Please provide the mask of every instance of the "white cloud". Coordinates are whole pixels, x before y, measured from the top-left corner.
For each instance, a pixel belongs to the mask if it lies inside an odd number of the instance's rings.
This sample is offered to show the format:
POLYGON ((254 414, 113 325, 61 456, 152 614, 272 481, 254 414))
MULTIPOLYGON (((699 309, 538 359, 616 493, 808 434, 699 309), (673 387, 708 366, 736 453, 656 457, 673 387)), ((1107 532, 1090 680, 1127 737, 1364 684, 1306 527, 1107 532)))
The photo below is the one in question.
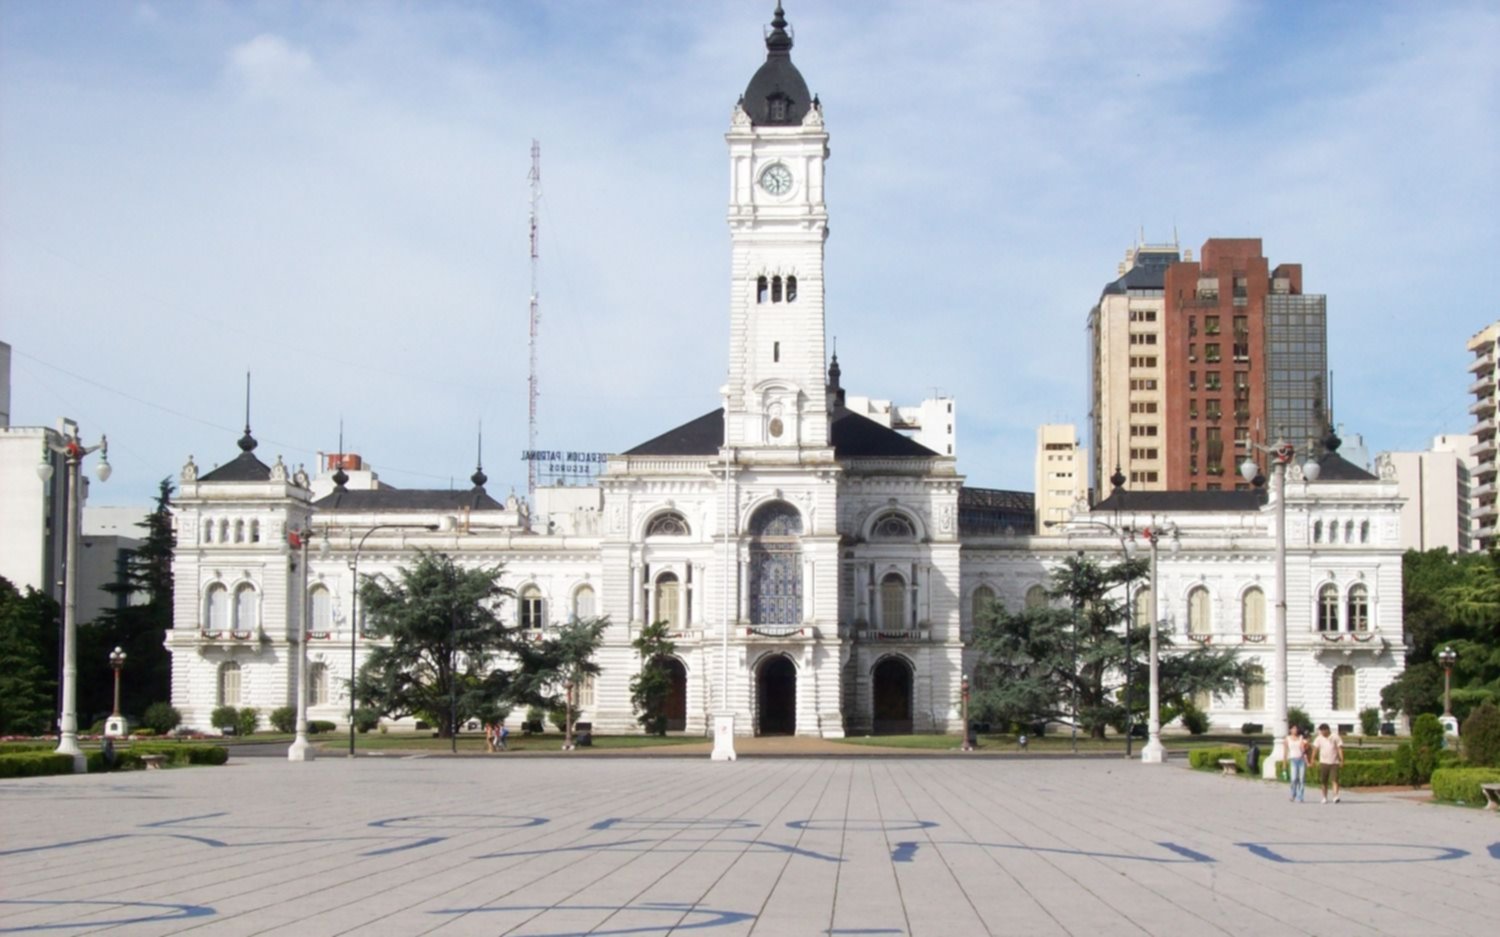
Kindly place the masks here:
POLYGON ((273 34, 261 34, 229 50, 226 73, 253 97, 269 97, 285 95, 294 92, 316 73, 313 58, 307 51, 294 47, 283 38, 273 34))

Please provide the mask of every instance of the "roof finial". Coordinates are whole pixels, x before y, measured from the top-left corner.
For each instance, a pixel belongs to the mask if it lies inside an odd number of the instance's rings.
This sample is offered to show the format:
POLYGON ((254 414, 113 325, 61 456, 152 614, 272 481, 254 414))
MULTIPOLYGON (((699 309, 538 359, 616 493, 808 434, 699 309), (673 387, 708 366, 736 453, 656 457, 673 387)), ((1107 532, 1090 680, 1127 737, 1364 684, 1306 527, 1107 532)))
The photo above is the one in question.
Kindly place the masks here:
POLYGON ((342 416, 339 421, 338 448, 336 468, 332 478, 337 489, 344 489, 349 477, 345 471, 344 466, 345 458, 343 424, 342 416))
POLYGON ((253 451, 257 446, 257 442, 251 434, 250 419, 251 379, 251 372, 247 370, 246 377, 245 406, 245 419, 244 434, 238 442, 239 448, 246 453, 253 451))
POLYGON ((487 477, 482 469, 482 419, 480 419, 478 424, 476 462, 476 472, 470 477, 476 489, 482 489, 487 481, 487 477))
POLYGON ((793 38, 787 31, 788 24, 783 11, 781 3, 778 2, 774 11, 770 31, 766 37, 766 44, 769 52, 787 54, 793 46, 793 38))

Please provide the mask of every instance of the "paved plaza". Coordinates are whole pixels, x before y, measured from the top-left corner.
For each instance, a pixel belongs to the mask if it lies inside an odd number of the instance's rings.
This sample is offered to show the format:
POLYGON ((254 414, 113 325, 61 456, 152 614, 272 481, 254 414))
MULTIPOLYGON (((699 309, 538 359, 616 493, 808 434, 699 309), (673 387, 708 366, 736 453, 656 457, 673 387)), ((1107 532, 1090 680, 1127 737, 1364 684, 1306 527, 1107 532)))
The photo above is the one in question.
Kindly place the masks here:
POLYGON ((1348 796, 1340 805, 1290 804, 1282 787, 1109 759, 995 758, 747 758, 731 765, 684 757, 501 757, 323 758, 310 764, 240 758, 222 767, 0 782, 0 933, 237 934, 647 935, 701 932, 716 935, 1492 934, 1500 928, 1500 817, 1483 811, 1430 806, 1386 793, 1348 796))

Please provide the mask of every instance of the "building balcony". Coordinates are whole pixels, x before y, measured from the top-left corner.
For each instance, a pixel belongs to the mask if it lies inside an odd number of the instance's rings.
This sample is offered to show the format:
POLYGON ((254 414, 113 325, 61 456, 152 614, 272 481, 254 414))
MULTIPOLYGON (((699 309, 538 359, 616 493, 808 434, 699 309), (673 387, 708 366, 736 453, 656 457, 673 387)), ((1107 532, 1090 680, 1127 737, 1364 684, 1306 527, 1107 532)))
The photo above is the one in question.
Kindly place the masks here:
POLYGON ((784 641, 792 640, 801 641, 811 641, 817 639, 817 629, 811 625, 772 624, 744 625, 742 634, 745 639, 753 641, 759 639, 763 640, 784 641))
POLYGON ((1470 373, 1481 374, 1493 372, 1495 365, 1494 357, 1488 353, 1484 353, 1477 356, 1470 364, 1467 369, 1470 373))
POLYGON ((1468 392, 1470 395, 1481 396, 1493 396, 1495 385, 1493 374, 1480 377, 1469 385, 1468 392))
POLYGON ((1480 419, 1486 419, 1494 413, 1495 409, 1495 400, 1491 397, 1487 397, 1475 401, 1469 408, 1469 412, 1480 419))
POLYGON ((1496 444, 1492 433, 1490 438, 1478 443, 1470 450, 1470 454, 1481 463, 1488 463, 1494 461, 1496 453, 1496 444))
POLYGON ((917 642, 927 642, 931 640, 931 630, 926 628, 903 630, 885 630, 863 629, 855 631, 857 639, 863 642, 879 643, 902 642, 908 643, 917 642))
POLYGON ((1476 500, 1483 499, 1493 500, 1496 491, 1494 481, 1471 487, 1468 492, 1468 499, 1476 500))

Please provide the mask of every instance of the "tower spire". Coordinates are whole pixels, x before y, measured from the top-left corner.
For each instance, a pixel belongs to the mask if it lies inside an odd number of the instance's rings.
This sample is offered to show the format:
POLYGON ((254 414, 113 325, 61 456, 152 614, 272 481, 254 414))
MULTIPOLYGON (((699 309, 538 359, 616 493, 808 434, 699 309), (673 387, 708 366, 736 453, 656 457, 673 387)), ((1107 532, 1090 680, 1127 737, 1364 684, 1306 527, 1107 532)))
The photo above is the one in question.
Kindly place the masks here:
POLYGON ((470 478, 476 489, 482 489, 488 480, 482 468, 482 418, 478 424, 477 439, 476 462, 476 470, 470 478))
POLYGON ((245 390, 245 419, 244 434, 238 442, 239 448, 246 453, 251 452, 259 445, 251 433, 250 416, 251 388, 251 372, 247 370, 245 390))
POLYGON ((343 418, 339 417, 338 450, 336 468, 332 478, 337 489, 343 490, 348 480, 348 476, 344 467, 345 458, 343 418))

